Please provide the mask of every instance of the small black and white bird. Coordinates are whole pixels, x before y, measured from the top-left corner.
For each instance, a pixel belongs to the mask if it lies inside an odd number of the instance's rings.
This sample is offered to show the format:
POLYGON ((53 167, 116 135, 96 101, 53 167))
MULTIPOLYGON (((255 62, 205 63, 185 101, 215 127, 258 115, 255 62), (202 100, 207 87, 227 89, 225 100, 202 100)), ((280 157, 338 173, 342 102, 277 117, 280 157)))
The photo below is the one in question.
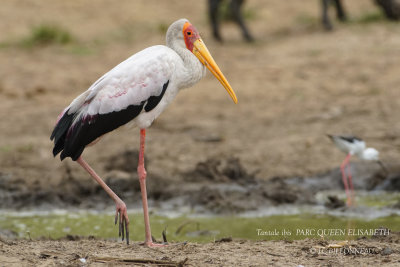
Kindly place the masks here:
POLYGON ((387 174, 387 170, 379 159, 379 152, 375 149, 366 147, 366 143, 360 138, 353 136, 336 135, 332 135, 328 134, 328 136, 340 150, 347 154, 346 158, 344 160, 341 165, 342 178, 345 189, 347 200, 347 205, 352 206, 354 202, 354 190, 351 173, 349 166, 351 156, 356 155, 360 160, 371 161, 376 161, 387 174), (346 166, 347 168, 347 177, 346 174, 346 166))

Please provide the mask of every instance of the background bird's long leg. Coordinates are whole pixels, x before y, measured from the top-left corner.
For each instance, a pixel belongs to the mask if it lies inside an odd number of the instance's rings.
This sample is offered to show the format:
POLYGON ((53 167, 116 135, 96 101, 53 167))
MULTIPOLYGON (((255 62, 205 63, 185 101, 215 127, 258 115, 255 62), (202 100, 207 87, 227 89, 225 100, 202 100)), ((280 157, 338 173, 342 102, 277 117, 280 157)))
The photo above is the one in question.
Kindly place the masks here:
POLYGON ((152 238, 149 218, 148 209, 147 197, 146 182, 146 176, 147 174, 144 165, 144 156, 145 134, 145 129, 140 129, 140 144, 139 159, 138 168, 137 168, 140 184, 142 197, 143 211, 144 215, 145 231, 145 245, 146 245, 150 247, 165 246, 161 244, 155 244, 152 242, 152 238))
POLYGON ((118 216, 119 218, 119 235, 120 237, 122 232, 122 240, 124 240, 124 228, 125 226, 126 237, 126 241, 128 245, 129 243, 129 228, 128 230, 129 223, 129 219, 127 213, 127 209, 125 204, 106 184, 88 164, 84 161, 82 157, 78 157, 77 161, 92 177, 107 193, 114 201, 116 205, 116 210, 115 225, 117 222, 118 216))
POLYGON ((345 159, 342 163, 340 168, 341 170, 343 183, 345 188, 346 195, 347 201, 347 205, 350 206, 351 206, 351 197, 349 193, 349 188, 348 184, 347 179, 345 168, 347 163, 349 160, 351 155, 349 154, 348 154, 345 159))
MULTIPOLYGON (((351 205, 354 205, 355 203, 355 194, 353 184, 352 182, 351 169, 349 160, 348 159, 346 166, 347 175, 349 184, 350 192, 351 201, 351 205)), ((348 155, 349 159, 351 158, 348 155)))

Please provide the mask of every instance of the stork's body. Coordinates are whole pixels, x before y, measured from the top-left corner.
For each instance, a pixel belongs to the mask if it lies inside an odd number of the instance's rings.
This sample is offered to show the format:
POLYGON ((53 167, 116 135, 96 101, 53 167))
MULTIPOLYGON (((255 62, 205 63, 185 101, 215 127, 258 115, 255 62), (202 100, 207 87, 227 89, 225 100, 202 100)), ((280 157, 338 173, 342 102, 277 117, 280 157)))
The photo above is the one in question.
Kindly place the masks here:
POLYGON ((124 230, 129 243, 129 220, 127 215, 125 203, 112 191, 83 159, 81 155, 87 145, 94 143, 105 134, 125 124, 130 123, 140 128, 140 147, 138 172, 141 188, 146 230, 146 237, 145 244, 149 246, 156 246, 152 242, 148 215, 146 185, 145 183, 146 173, 144 166, 144 153, 145 131, 175 97, 180 89, 192 86, 200 80, 205 74, 206 67, 213 73, 226 89, 236 103, 237 99, 229 84, 212 58, 197 31, 185 18, 172 23, 167 32, 167 46, 158 45, 147 48, 127 59, 99 78, 90 88, 75 99, 60 115, 51 137, 54 142, 53 156, 61 152, 60 159, 70 157, 78 162, 106 191, 116 203, 116 214, 115 223, 119 215, 120 234, 124 240, 124 230))
MULTIPOLYGON (((115 67, 96 81, 90 88, 75 99, 65 110, 59 122, 71 121, 73 126, 68 129, 68 143, 61 147, 57 147, 57 135, 56 139, 56 151, 62 149, 61 158, 70 157, 74 160, 78 159, 85 146, 104 134, 128 122, 142 129, 149 127, 154 119, 158 117, 178 93, 179 89, 190 86, 199 81, 205 74, 205 68, 197 59, 187 60, 193 64, 185 64, 184 60, 171 48, 159 45, 148 48, 132 56, 115 67), (90 132, 85 131, 90 128, 90 132)), ((195 56, 186 49, 189 54, 183 56, 195 56)), ((59 123, 57 127, 62 127, 65 123, 59 123)))
POLYGON ((342 178, 345 189, 348 207, 354 205, 354 190, 350 168, 350 158, 354 155, 358 157, 359 159, 369 161, 377 161, 386 172, 385 168, 379 159, 379 153, 376 149, 372 148, 367 148, 365 142, 361 139, 357 137, 353 136, 333 135, 327 135, 341 151, 347 154, 346 158, 344 160, 341 165, 342 178))

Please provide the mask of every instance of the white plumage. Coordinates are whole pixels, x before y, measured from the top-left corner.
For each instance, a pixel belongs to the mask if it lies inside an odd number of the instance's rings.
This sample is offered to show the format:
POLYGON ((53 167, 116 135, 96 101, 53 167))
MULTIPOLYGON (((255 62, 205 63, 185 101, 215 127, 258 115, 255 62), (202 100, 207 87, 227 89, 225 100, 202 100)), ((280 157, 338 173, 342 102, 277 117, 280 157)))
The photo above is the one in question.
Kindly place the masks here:
POLYGON ((375 160, 375 161, 379 160, 379 153, 376 149, 372 148, 367 148, 365 143, 362 139, 352 136, 329 135, 329 136, 338 148, 343 152, 347 154, 354 155, 363 160, 375 160))
POLYGON ((79 112, 74 121, 78 121, 80 117, 88 115, 105 114, 122 110, 131 105, 139 105, 151 97, 160 95, 164 84, 169 81, 168 88, 160 102, 153 110, 148 113, 143 112, 131 122, 140 128, 145 128, 149 127, 153 120, 158 117, 175 97, 180 89, 191 85, 188 81, 192 83, 198 82, 205 75, 205 67, 196 59, 201 70, 201 75, 187 75, 194 72, 185 70, 184 62, 176 52, 168 47, 159 45, 142 50, 119 64, 96 81, 90 88, 75 99, 68 108, 70 114, 79 112))

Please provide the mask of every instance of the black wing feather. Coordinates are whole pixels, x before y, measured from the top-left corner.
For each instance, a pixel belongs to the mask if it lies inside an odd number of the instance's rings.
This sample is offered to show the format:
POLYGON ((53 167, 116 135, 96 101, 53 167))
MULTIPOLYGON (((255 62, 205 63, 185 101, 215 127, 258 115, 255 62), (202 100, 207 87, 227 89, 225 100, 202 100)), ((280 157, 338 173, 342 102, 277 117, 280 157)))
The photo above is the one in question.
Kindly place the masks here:
POLYGON ((338 136, 328 134, 328 138, 329 136, 332 140, 334 137, 339 138, 346 141, 350 143, 355 143, 357 141, 361 141, 359 142, 364 141, 360 138, 355 136, 345 135, 347 136, 343 135, 336 135, 338 136))
POLYGON ((68 110, 67 110, 58 122, 53 131, 51 135, 50 140, 54 139, 54 143, 53 154, 55 156, 63 150, 65 142, 65 138, 68 130, 72 124, 74 116, 74 114, 68 114, 68 110))
POLYGON ((132 105, 121 111, 104 114, 89 115, 81 118, 71 126, 67 133, 63 150, 60 157, 62 161, 66 157, 70 157, 74 160, 77 160, 82 153, 85 147, 101 136, 127 123, 139 115, 143 108, 143 104, 139 105, 132 105))
POLYGON ((357 141, 362 141, 362 139, 355 136, 340 136, 338 137, 346 141, 351 143, 355 143, 357 141))
POLYGON ((161 94, 158 96, 151 96, 147 101, 147 103, 144 108, 146 112, 148 112, 155 108, 161 100, 168 86, 169 82, 168 80, 163 86, 163 88, 161 94))
POLYGON ((138 116, 142 112, 143 108, 147 112, 153 110, 161 100, 168 86, 169 82, 168 80, 163 86, 162 92, 157 96, 151 96, 147 101, 143 101, 138 105, 131 105, 122 110, 104 114, 87 115, 80 118, 76 121, 73 120, 77 115, 76 113, 68 114, 68 109, 63 115, 61 119, 59 120, 52 133, 50 139, 54 141, 53 155, 55 156, 61 152, 60 158, 62 160, 67 157, 71 157, 74 161, 78 159, 86 146, 101 136, 127 123, 138 116))

